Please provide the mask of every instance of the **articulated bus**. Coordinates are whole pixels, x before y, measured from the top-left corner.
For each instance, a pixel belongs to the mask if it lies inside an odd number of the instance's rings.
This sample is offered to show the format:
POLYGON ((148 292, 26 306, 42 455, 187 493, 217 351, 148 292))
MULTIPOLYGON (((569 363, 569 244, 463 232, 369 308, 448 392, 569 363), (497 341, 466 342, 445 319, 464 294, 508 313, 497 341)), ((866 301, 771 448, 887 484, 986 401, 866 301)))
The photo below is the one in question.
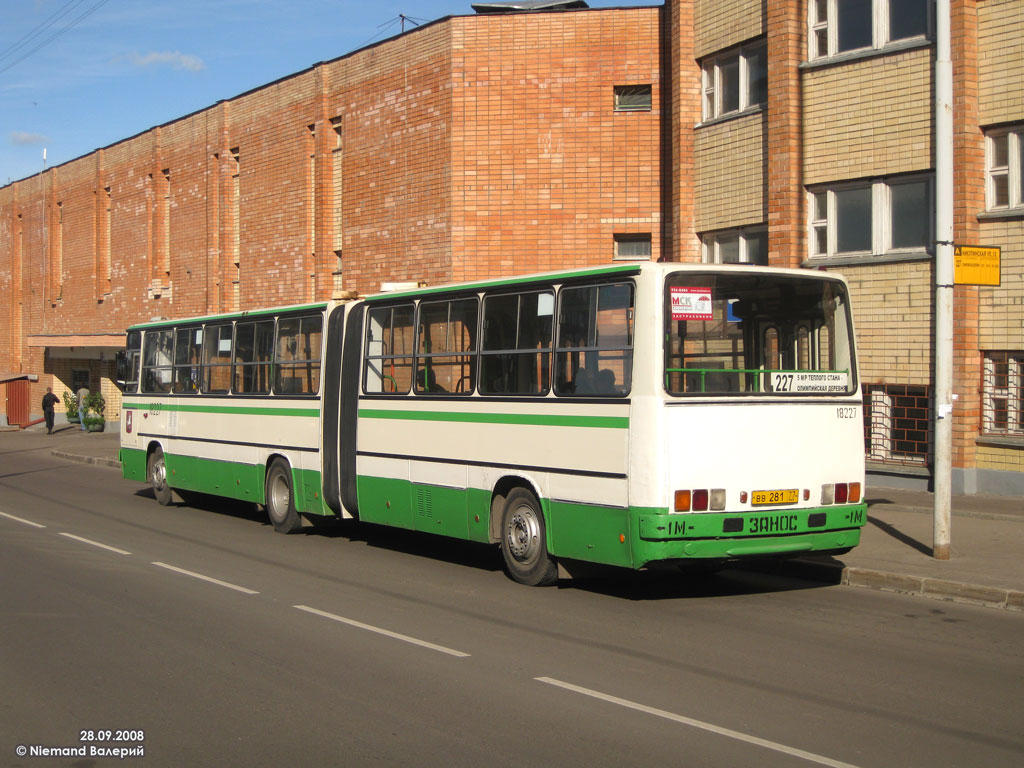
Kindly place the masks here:
POLYGON ((812 552, 842 554, 858 544, 865 519, 863 417, 848 289, 842 277, 820 272, 749 267, 642 263, 623 264, 380 294, 357 299, 136 325, 128 330, 120 456, 125 478, 150 482, 159 503, 170 504, 173 491, 219 495, 263 504, 275 530, 288 533, 311 521, 346 518, 499 545, 509 576, 528 585, 550 584, 581 561, 640 569, 655 563, 702 566, 812 552))

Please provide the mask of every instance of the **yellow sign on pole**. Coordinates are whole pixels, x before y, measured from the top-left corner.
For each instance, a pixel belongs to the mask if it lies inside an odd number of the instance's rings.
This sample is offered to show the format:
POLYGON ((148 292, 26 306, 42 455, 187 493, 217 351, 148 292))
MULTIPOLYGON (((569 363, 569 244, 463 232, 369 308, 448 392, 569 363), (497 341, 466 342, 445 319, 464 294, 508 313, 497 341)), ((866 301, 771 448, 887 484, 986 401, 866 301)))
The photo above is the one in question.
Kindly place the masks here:
POLYGON ((982 285, 999 286, 1001 282, 1001 247, 962 245, 954 245, 954 283, 958 285, 982 285))

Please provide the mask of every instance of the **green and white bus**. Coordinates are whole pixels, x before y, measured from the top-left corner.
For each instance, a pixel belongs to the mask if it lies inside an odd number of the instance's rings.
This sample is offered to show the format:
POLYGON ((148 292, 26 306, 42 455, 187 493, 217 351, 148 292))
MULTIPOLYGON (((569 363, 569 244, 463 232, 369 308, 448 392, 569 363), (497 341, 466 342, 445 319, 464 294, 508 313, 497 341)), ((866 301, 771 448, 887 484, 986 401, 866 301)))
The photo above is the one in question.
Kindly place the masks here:
POLYGON ((821 272, 750 267, 643 263, 625 264, 386 293, 353 300, 141 324, 128 329, 120 455, 125 478, 150 481, 158 501, 167 505, 176 489, 250 500, 264 505, 276 531, 293 532, 309 519, 347 518, 500 545, 509 575, 526 584, 549 584, 580 560, 639 569, 660 561, 703 566, 811 552, 841 554, 858 544, 865 519, 863 417, 849 295, 842 277, 821 272))

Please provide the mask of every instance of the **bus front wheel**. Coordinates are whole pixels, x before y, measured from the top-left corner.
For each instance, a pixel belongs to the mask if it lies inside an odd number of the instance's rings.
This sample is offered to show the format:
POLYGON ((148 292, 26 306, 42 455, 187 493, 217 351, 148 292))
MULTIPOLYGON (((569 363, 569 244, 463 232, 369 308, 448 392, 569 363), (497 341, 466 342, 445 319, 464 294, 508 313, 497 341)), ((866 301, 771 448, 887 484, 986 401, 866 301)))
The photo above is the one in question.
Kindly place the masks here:
POLYGON ((147 472, 154 495, 159 504, 166 506, 172 503, 172 492, 167 482, 166 466, 163 452, 161 447, 157 447, 149 454, 147 472))
POLYGON ((515 581, 532 586, 550 585, 557 581, 557 565, 547 550, 545 525, 540 505, 533 493, 523 488, 515 488, 508 494, 503 511, 501 548, 508 573, 515 581))
POLYGON ((278 459, 273 462, 267 474, 266 485, 266 508, 270 521, 277 532, 287 534, 297 532, 301 527, 301 519, 295 507, 290 471, 286 463, 278 459))

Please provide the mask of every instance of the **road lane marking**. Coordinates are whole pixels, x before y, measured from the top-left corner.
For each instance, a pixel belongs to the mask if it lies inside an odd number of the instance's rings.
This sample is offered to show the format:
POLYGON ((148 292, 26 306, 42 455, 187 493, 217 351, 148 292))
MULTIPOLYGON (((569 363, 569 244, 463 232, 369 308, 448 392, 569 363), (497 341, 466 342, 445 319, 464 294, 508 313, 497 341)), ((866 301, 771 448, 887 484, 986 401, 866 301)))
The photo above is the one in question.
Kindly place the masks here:
POLYGON ((295 605, 294 608, 345 624, 389 637, 460 658, 470 657, 470 654, 452 649, 415 638, 370 625, 303 605, 295 605))
POLYGON ((46 526, 41 524, 18 517, 4 512, 0 512, 0 516, 34 527, 39 528, 45 528, 46 526))
POLYGON ((656 708, 651 707, 548 677, 538 677, 534 680, 607 702, 727 737, 833 768, 858 768, 857 766, 767 740, 656 708))
POLYGON ((194 572, 161 562, 152 562, 153 565, 201 580, 215 584, 250 595, 259 594, 259 592, 227 582, 218 579, 194 572))
POLYGON ((121 549, 98 542, 69 533, 64 532, 60 532, 59 535, 103 549, 123 555, 130 555, 131 553, 121 549))

